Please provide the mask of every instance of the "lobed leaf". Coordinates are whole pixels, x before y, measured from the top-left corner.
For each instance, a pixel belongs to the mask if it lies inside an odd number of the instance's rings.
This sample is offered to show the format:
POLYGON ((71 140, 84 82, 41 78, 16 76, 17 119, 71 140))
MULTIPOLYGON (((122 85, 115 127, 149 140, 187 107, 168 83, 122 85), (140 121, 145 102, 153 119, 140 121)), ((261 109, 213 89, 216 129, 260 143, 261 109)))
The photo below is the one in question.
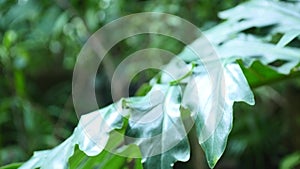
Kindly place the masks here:
POLYGON ((161 168, 166 169, 171 168, 176 161, 188 161, 190 154, 189 146, 184 126, 181 120, 180 105, 180 88, 177 86, 160 85, 156 83, 145 97, 127 99, 127 106, 129 107, 130 115, 128 128, 126 134, 130 138, 127 138, 127 142, 137 144, 141 149, 143 166, 145 169, 156 168, 161 168))
POLYGON ((123 120, 120 112, 121 108, 121 102, 118 102, 97 111, 92 112, 88 114, 82 116, 77 127, 74 131, 72 135, 62 143, 56 147, 50 150, 40 151, 35 152, 32 158, 21 166, 20 169, 29 169, 41 167, 39 168, 44 169, 51 169, 55 168, 58 169, 62 169, 67 168, 69 158, 73 155, 74 151, 75 145, 79 145, 80 150, 84 151, 88 156, 94 156, 98 154, 103 151, 104 147, 107 143, 109 137, 109 133, 114 129, 120 129, 123 125, 123 120))
POLYGON ((211 168, 213 168, 225 150, 227 139, 232 127, 232 106, 235 101, 244 101, 252 105, 254 104, 254 98, 246 79, 243 74, 240 68, 236 63, 232 63, 225 66, 223 70, 220 71, 212 77, 206 71, 203 67, 197 67, 195 73, 192 77, 192 80, 188 83, 184 93, 182 105, 190 110, 195 121, 199 143, 205 152, 208 163, 211 168))
MULTIPOLYGON (((165 71, 151 81, 152 89, 144 96, 124 99, 115 104, 83 116, 73 134, 62 144, 51 150, 36 152, 31 159, 21 166, 21 169, 41 167, 42 169, 53 168, 66 168, 69 157, 73 155, 75 145, 79 144, 79 149, 89 156, 94 156, 102 152, 112 134, 113 130, 122 128, 124 124, 124 119, 122 115, 129 116, 125 138, 118 138, 117 140, 125 139, 125 143, 138 145, 141 153, 143 168, 171 168, 176 161, 185 161, 189 159, 190 151, 185 129, 181 118, 180 107, 182 106, 190 111, 196 127, 199 142, 205 153, 209 165, 212 169, 223 154, 232 126, 232 107, 234 102, 243 101, 249 104, 254 105, 254 97, 247 81, 237 61, 241 59, 243 66, 250 67, 256 60, 282 74, 288 74, 300 61, 300 50, 296 48, 285 46, 299 35, 300 26, 300 3, 291 4, 277 1, 263 1, 253 0, 226 11, 220 13, 220 17, 226 21, 204 32, 213 45, 220 59, 214 60, 211 56, 215 54, 205 46, 201 46, 204 42, 202 37, 186 47, 178 56, 179 59, 174 59, 165 67, 165 71), (253 36, 242 32, 254 28, 262 28, 270 25, 271 29, 266 36, 253 36), (283 34, 277 45, 270 42, 270 37, 277 33, 283 34), (201 47, 201 56, 196 56, 188 47, 197 46, 201 47), (273 65, 277 61, 282 61, 281 65, 273 65), (185 88, 181 94, 181 87, 185 88), (170 74, 164 72, 172 72, 170 74)), ((112 147, 116 146, 120 142, 115 142, 112 147)))

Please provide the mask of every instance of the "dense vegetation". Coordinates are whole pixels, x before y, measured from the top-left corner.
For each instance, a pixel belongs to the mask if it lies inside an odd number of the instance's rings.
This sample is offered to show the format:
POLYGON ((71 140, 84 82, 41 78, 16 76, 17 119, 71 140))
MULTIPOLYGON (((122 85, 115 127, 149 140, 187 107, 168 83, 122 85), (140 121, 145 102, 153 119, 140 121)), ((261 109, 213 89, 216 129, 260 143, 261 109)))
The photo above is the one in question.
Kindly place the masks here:
MULTIPOLYGON (((99 1, 58 1, 48 2, 29 0, 1 1, 0 9, 1 15, 0 26, 2 43, 0 47, 0 71, 1 75, 0 84, 0 131, 0 164, 4 165, 9 163, 26 161, 32 154, 36 150, 53 148, 68 137, 78 122, 72 103, 71 92, 72 73, 77 55, 89 36, 99 28, 107 23, 127 14, 146 11, 151 11, 171 13, 186 19, 204 30, 208 38, 217 46, 224 57, 234 57, 233 62, 240 65, 256 98, 256 105, 253 107, 240 103, 234 105, 234 126, 228 141, 228 145, 224 155, 215 168, 266 168, 291 167, 299 162, 300 137, 297 133, 300 126, 299 106, 298 99, 300 95, 299 66, 299 51, 300 43, 297 37, 299 33, 300 7, 295 3, 270 3, 269 6, 262 3, 250 3, 243 8, 235 8, 220 14, 220 18, 227 21, 218 25, 221 21, 217 17, 217 12, 236 6, 241 1, 178 1, 171 3, 167 1, 111 1, 107 0, 99 1), (270 11, 261 15, 259 10, 270 11)), ((116 66, 126 56, 139 49, 150 47, 158 47, 179 54, 185 46, 171 38, 160 36, 141 35, 122 41, 109 52, 113 58, 111 66, 116 66)), ((105 151, 94 157, 88 157, 76 147, 75 155, 68 162, 71 168, 85 167, 89 169, 93 166, 103 168, 142 168, 140 159, 129 159, 111 154, 105 151)), ((192 150, 191 160, 187 163, 177 162, 174 168, 195 168, 205 166, 204 158, 195 136, 191 134, 190 139, 192 150)), ((99 70, 96 83, 96 89, 98 104, 103 107, 111 103, 109 88, 106 72, 99 70)), ((142 96, 140 88, 141 84, 149 81, 158 71, 148 71, 135 78, 131 85, 131 95, 137 94, 142 96)), ((188 58, 184 52, 180 54, 183 59, 188 58)), ((126 132, 123 127, 120 132, 126 132)))

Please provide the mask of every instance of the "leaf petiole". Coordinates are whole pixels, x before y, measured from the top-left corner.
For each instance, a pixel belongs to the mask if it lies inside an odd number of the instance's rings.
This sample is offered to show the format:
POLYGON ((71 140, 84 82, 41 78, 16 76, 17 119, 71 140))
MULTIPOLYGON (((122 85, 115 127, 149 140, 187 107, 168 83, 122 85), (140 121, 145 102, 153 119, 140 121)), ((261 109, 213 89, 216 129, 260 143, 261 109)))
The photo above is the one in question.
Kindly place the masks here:
POLYGON ((169 82, 169 85, 172 86, 179 85, 181 81, 190 76, 190 74, 191 76, 196 65, 196 63, 195 62, 191 62, 192 68, 191 66, 191 70, 181 77, 180 78, 173 81, 169 82))

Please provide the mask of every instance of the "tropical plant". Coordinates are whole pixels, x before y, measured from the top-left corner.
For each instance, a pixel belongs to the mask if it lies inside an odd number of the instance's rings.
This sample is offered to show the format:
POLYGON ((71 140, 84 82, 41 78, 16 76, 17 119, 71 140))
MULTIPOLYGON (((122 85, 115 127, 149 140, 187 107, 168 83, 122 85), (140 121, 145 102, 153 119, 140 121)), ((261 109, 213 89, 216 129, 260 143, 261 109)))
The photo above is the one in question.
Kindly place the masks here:
POLYGON ((35 168, 90 168, 94 167, 103 168, 171 168, 176 161, 187 161, 190 156, 190 149, 186 130, 189 126, 184 120, 192 121, 195 125, 198 141, 205 153, 209 167, 213 168, 224 152, 229 134, 232 128, 233 112, 233 102, 245 102, 253 106, 254 98, 250 86, 254 87, 259 86, 288 77, 296 77, 299 73, 300 51, 299 47, 300 23, 300 2, 258 1, 254 0, 225 11, 219 14, 220 18, 224 19, 224 22, 209 29, 204 32, 205 37, 211 42, 221 61, 209 60, 211 53, 204 53, 201 60, 189 49, 190 45, 195 48, 204 40, 202 36, 183 50, 177 57, 185 61, 184 63, 173 60, 164 67, 178 80, 171 80, 163 71, 153 78, 149 84, 151 89, 146 91, 144 96, 123 98, 119 101, 101 109, 82 116, 72 135, 62 143, 51 150, 37 151, 30 160, 21 165, 20 169, 35 168), (150 129, 143 125, 137 125, 132 122, 154 111, 162 111, 155 113, 162 114, 152 125, 150 129), (97 137, 106 147, 100 147, 91 140, 84 129, 94 125, 98 126, 103 125, 108 125, 97 132, 97 137), (149 141, 141 139, 128 140, 116 134, 121 133, 131 137, 143 136, 147 137, 162 133, 158 139, 149 141), (209 118, 211 114, 219 115, 213 133, 206 133, 211 126, 205 119, 209 118), (149 104, 149 99, 157 90, 162 91, 161 95, 166 99, 156 99, 157 102, 149 104), (133 157, 141 157, 142 159, 127 158, 109 153, 110 150, 133 157), (214 73, 218 76, 211 77, 207 69, 212 69, 219 66, 223 68, 214 73), (150 156, 154 149, 164 150, 162 154, 150 156), (120 115, 120 111, 125 112, 125 117, 120 115), (213 92, 222 93, 216 97, 213 92), (181 71, 173 71, 179 67, 181 71), (211 85, 211 81, 219 85, 211 85), (252 66, 257 62, 259 66, 252 66), (172 149, 164 149, 168 146, 172 149))

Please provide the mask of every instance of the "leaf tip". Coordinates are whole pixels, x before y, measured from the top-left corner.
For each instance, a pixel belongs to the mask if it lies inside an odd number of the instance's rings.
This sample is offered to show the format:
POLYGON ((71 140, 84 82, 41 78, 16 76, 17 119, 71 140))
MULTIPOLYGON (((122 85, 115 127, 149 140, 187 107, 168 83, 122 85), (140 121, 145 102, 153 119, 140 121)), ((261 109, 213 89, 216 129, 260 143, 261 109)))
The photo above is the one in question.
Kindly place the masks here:
POLYGON ((211 169, 214 168, 220 158, 220 157, 215 156, 213 159, 208 161, 208 164, 211 169))

